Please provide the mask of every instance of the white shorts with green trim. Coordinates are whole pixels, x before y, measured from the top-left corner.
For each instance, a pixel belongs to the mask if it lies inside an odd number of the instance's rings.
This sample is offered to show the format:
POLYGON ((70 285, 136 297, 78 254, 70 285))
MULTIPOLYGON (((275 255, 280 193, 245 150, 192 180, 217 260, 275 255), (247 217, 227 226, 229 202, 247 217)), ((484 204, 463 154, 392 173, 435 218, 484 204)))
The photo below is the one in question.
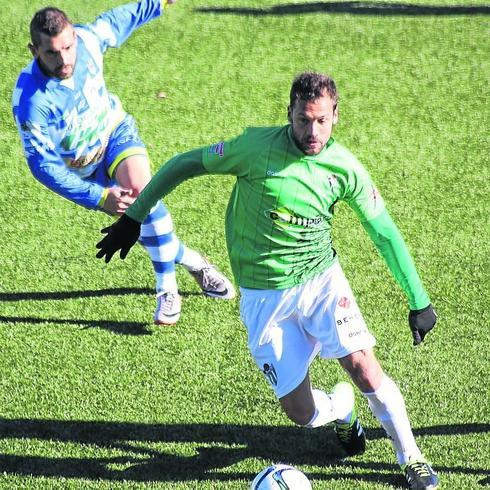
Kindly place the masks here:
POLYGON ((372 348, 376 342, 365 323, 348 282, 339 263, 337 261, 327 270, 304 283, 285 290, 262 290, 241 288, 240 312, 242 321, 247 328, 249 349, 257 365, 269 382, 278 398, 285 396, 297 387, 304 379, 314 358, 318 354, 323 358, 341 358, 359 350, 372 348))

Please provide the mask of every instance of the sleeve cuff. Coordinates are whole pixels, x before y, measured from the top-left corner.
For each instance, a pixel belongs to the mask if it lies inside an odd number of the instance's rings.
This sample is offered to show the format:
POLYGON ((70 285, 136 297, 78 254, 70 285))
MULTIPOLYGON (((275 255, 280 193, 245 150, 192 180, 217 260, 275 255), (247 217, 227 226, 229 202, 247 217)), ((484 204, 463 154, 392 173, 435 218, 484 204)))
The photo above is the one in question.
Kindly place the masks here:
POLYGON ((102 192, 102 195, 97 205, 99 208, 103 208, 104 205, 108 195, 109 190, 108 188, 104 188, 102 192))

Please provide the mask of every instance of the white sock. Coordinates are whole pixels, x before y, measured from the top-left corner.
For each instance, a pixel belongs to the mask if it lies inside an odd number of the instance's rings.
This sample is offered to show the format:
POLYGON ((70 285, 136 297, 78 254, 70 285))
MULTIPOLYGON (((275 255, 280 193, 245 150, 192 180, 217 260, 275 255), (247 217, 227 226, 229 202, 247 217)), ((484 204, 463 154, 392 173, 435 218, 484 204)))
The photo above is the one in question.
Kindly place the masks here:
POLYGON ((334 386, 331 396, 334 404, 336 415, 336 421, 341 424, 347 424, 351 422, 352 415, 355 405, 355 398, 354 391, 351 384, 346 382, 340 382, 334 386))
POLYGON ((337 418, 335 413, 334 404, 330 395, 321 390, 317 389, 312 390, 313 397, 315 404, 315 413, 309 423, 304 427, 311 428, 316 428, 332 422, 337 418))
POLYGON ((183 251, 182 255, 179 260, 179 264, 183 266, 186 270, 191 271, 196 271, 200 270, 206 266, 207 264, 206 260, 197 252, 183 245, 183 251))
POLYGON ((421 458, 421 453, 415 441, 406 410, 404 399, 399 389, 392 379, 385 375, 379 388, 374 392, 363 394, 367 397, 369 406, 373 414, 379 421, 391 440, 396 453, 397 459, 400 465, 405 464, 411 459, 417 459, 421 458))

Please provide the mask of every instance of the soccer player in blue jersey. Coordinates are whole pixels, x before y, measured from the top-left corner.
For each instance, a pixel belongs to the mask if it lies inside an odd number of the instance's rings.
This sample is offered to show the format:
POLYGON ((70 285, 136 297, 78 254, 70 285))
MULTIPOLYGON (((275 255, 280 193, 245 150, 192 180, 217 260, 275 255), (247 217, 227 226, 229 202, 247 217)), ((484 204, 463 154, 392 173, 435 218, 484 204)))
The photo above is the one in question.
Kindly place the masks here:
MULTIPOLYGON (((34 58, 21 72, 13 93, 13 113, 20 134, 29 168, 36 179, 56 193, 88 209, 100 210, 112 215, 122 215, 133 202, 151 178, 148 154, 136 128, 134 119, 123 110, 120 100, 107 90, 103 75, 103 56, 108 47, 120 47, 137 28, 162 14, 164 4, 159 0, 143 0, 115 8, 100 15, 93 23, 85 25, 73 25, 64 12, 56 8, 49 7, 36 12, 30 24, 31 41, 29 48, 34 58)), ((175 324, 180 316, 181 306, 175 275, 175 262, 184 266, 196 280, 205 294, 213 298, 232 299, 236 292, 229 280, 199 254, 183 245, 174 233, 171 218, 163 203, 159 202, 152 209, 142 226, 139 241, 150 255, 156 278, 157 306, 154 316, 155 324, 175 324)))

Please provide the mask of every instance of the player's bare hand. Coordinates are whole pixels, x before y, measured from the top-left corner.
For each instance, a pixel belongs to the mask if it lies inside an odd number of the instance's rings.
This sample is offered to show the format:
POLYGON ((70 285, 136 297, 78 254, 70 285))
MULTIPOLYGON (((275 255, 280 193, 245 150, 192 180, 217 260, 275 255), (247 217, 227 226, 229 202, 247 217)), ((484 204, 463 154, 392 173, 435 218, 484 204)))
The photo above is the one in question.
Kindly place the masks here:
POLYGON ((101 230, 102 233, 106 233, 106 236, 95 245, 99 250, 95 257, 100 258, 104 258, 106 263, 108 263, 116 252, 120 249, 120 258, 124 260, 129 251, 137 241, 140 235, 141 224, 124 214, 113 224, 101 230))
POLYGON ((411 310, 409 314, 409 324, 412 332, 413 338, 413 345, 417 345, 421 343, 424 339, 426 335, 435 325, 437 320, 437 316, 431 304, 427 305, 429 306, 419 310, 411 310))
POLYGON ((133 191, 130 189, 126 189, 116 186, 108 189, 108 194, 103 206, 104 211, 112 215, 123 215, 128 208, 135 201, 136 197, 133 196, 133 191))

